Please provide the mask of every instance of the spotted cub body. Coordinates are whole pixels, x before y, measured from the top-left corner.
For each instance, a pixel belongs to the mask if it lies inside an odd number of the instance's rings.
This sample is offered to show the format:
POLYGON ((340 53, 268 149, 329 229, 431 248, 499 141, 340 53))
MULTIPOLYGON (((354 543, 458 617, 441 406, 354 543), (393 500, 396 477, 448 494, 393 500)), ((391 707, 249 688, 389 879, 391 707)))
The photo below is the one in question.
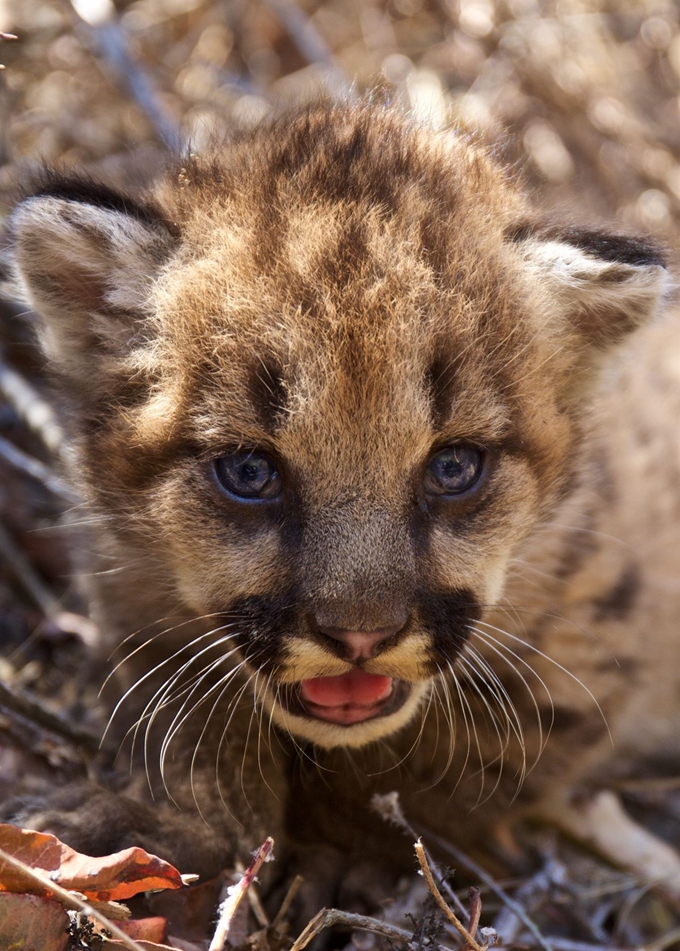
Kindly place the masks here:
MULTIPOLYGON (((39 315, 39 337, 59 383, 72 449, 72 475, 93 514, 87 566, 91 609, 119 666, 110 686, 113 735, 131 738, 153 787, 167 786, 187 830, 197 809, 213 830, 203 855, 219 863, 274 833, 302 867, 304 844, 331 849, 333 875, 371 849, 395 868, 410 868, 410 844, 387 832, 368 809, 372 794, 397 789, 410 820, 462 845, 474 840, 511 807, 544 811, 597 841, 592 819, 603 802, 591 792, 652 754, 677 757, 680 669, 677 663, 680 351, 677 319, 666 312, 667 274, 659 250, 637 239, 546 223, 482 147, 452 131, 434 131, 388 109, 356 106, 312 109, 239 137, 210 156, 175 162, 141 202, 86 181, 48 176, 13 214, 14 256, 18 291, 39 315)), ((149 837, 176 859, 178 815, 157 805, 158 818, 117 819, 121 838, 149 837)), ((679 866, 671 850, 653 840, 670 888, 680 888, 679 866)), ((75 841, 80 827, 63 813, 44 813, 41 824, 64 827, 75 841)))

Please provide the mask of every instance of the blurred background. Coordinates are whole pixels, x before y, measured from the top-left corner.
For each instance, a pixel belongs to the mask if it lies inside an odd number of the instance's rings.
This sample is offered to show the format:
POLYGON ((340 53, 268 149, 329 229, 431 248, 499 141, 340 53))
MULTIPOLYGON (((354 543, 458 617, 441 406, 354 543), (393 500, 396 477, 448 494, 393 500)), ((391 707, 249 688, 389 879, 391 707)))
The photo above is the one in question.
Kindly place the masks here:
POLYGON ((680 213, 680 6, 670 0, 265 0, 0 0, 0 30, 19 37, 0 43, 0 61, 6 65, 0 84, 0 198, 8 200, 23 169, 39 161, 115 165, 132 153, 182 141, 198 151, 214 136, 319 96, 357 95, 369 89, 437 122, 454 121, 480 128, 496 140, 511 133, 510 155, 545 200, 577 213, 616 219, 624 227, 655 232, 672 242, 680 213))

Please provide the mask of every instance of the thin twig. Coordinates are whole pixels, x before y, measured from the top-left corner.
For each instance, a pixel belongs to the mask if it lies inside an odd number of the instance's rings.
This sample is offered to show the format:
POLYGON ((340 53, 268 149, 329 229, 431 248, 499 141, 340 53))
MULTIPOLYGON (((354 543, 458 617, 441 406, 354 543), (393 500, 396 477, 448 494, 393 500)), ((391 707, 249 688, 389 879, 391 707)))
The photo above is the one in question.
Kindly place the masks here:
POLYGON ((38 436, 49 451, 56 456, 61 452, 64 441, 62 430, 51 407, 31 384, 13 368, 0 361, 0 392, 13 407, 19 416, 34 433, 38 436))
POLYGON ((528 915, 523 907, 513 900, 503 888, 479 865, 445 839, 435 833, 425 830, 430 837, 442 850, 453 858, 456 863, 463 866, 482 881, 506 906, 512 910, 523 923, 527 929, 534 937, 539 945, 546 951, 554 951, 553 946, 528 915))
MULTIPOLYGON (((588 942, 572 940, 567 938, 550 936, 548 940, 555 951, 623 951, 625 950, 613 945, 602 945, 588 942)), ((647 948, 641 948, 640 951, 650 951, 651 945, 647 948)), ((499 945, 498 951, 503 951, 499 945)))
MULTIPOLYGON (((513 900, 519 907, 524 908, 525 904, 531 903, 532 909, 540 907, 547 898, 553 885, 563 880, 566 876, 566 871, 562 865, 552 858, 548 858, 540 869, 520 886, 515 893, 513 900)), ((504 903, 493 923, 493 927, 498 936, 499 943, 506 944, 513 944, 517 938, 524 923, 516 911, 504 903)))
POLYGON ((54 494, 59 496, 72 503, 79 501, 78 497, 63 480, 53 474, 46 465, 32 456, 20 449, 4 437, 0 436, 0 456, 13 467, 29 476, 42 484, 54 494))
POLYGON ((325 80, 331 92, 337 95, 350 96, 352 87, 345 74, 338 66, 325 40, 304 12, 291 0, 266 0, 267 4, 278 18, 304 58, 322 68, 325 80))
POLYGON ((296 875, 285 896, 278 911, 275 916, 271 924, 271 928, 275 931, 280 928, 298 891, 304 880, 303 876, 296 875))
MULTIPOLYGON (((386 794, 374 794, 371 800, 371 806, 384 820, 392 823, 402 830, 412 841, 419 839, 419 834, 404 815, 397 791, 386 794)), ((455 906, 465 922, 469 921, 470 916, 460 899, 439 868, 426 846, 423 844, 427 861, 431 868, 435 870, 441 888, 445 891, 448 898, 455 906)))
POLYGON ((273 860, 273 854, 274 840, 269 836, 259 848, 250 864, 243 874, 238 883, 229 887, 227 891, 227 898, 220 904, 218 921, 212 940, 209 947, 209 951, 222 951, 228 939, 231 926, 236 910, 264 863, 273 860))
POLYGON ((0 709, 11 712, 28 721, 39 729, 47 731, 73 747, 80 759, 84 750, 91 754, 96 754, 99 749, 99 738, 94 734, 72 724, 61 716, 46 709, 36 700, 19 693, 4 683, 0 681, 0 709))
POLYGON ((125 31, 117 20, 115 8, 112 2, 97 6, 97 17, 89 16, 87 8, 76 0, 71 0, 71 5, 84 26, 88 29, 102 56, 114 73, 116 78, 148 117, 161 141, 173 151, 180 150, 181 138, 178 126, 162 105, 154 84, 149 74, 130 52, 128 40, 125 31))
POLYGON ((54 882, 47 876, 37 871, 0 848, 0 861, 4 862, 34 881, 49 893, 53 894, 59 902, 67 908, 79 911, 96 920, 127 948, 131 951, 144 951, 144 948, 123 931, 113 922, 99 911, 73 893, 54 882))
POLYGON ((334 909, 323 908, 310 921, 293 944, 290 951, 301 951, 325 928, 340 924, 345 925, 355 930, 372 932, 394 940, 411 942, 413 935, 404 929, 369 917, 334 909))
POLYGON ((424 850, 421 840, 419 839, 414 846, 416 854, 422 873, 435 900, 449 921, 464 939, 467 947, 475 951, 485 951, 465 927, 444 899, 438 888, 424 850))
MULTIPOLYGON (((259 895, 253 883, 247 892, 247 895, 250 906, 257 921, 261 928, 266 928, 270 926, 270 922, 259 895)), ((236 871, 243 876, 246 870, 245 867, 239 859, 235 864, 236 871)))
POLYGON ((98 641, 98 631, 96 625, 86 617, 62 609, 58 601, 37 574, 23 552, 2 525, 0 525, 0 557, 15 575, 43 613, 48 618, 62 631, 76 635, 88 646, 94 646, 98 641))

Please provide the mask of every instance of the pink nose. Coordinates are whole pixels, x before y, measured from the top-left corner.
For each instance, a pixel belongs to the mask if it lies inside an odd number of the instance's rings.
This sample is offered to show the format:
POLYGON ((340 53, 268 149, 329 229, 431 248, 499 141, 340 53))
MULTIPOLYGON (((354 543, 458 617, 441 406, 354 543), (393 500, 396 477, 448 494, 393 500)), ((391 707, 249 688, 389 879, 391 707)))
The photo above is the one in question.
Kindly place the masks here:
POLYGON ((331 627, 322 628, 324 633, 345 645, 348 650, 348 659, 354 661, 362 659, 367 659, 373 656, 379 644, 396 633, 401 629, 401 624, 390 627, 382 628, 372 631, 354 631, 331 627))

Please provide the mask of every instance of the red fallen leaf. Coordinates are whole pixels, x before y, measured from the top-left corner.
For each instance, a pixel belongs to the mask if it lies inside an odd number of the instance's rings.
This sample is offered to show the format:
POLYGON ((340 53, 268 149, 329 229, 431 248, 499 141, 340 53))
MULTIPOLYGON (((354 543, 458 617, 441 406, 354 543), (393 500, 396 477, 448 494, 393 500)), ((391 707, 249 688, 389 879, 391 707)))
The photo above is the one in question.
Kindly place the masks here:
POLYGON ((129 919, 118 923, 118 927, 136 941, 147 941, 161 943, 167 940, 167 919, 160 917, 150 917, 141 919, 129 919))
POLYGON ((67 931, 69 923, 69 918, 63 906, 49 899, 33 895, 2 893, 0 897, 0 949, 21 949, 21 951, 65 951, 70 941, 67 931))
MULTIPOLYGON (((170 864, 136 846, 104 857, 91 857, 78 853, 50 834, 24 830, 8 824, 0 824, 0 848, 29 866, 47 874, 50 879, 64 888, 80 892, 88 898, 102 901, 123 900, 144 891, 163 889, 179 889, 182 885, 180 873, 170 864)), ((40 886, 26 875, 0 859, 0 892, 27 892, 50 896, 52 892, 40 886)))

